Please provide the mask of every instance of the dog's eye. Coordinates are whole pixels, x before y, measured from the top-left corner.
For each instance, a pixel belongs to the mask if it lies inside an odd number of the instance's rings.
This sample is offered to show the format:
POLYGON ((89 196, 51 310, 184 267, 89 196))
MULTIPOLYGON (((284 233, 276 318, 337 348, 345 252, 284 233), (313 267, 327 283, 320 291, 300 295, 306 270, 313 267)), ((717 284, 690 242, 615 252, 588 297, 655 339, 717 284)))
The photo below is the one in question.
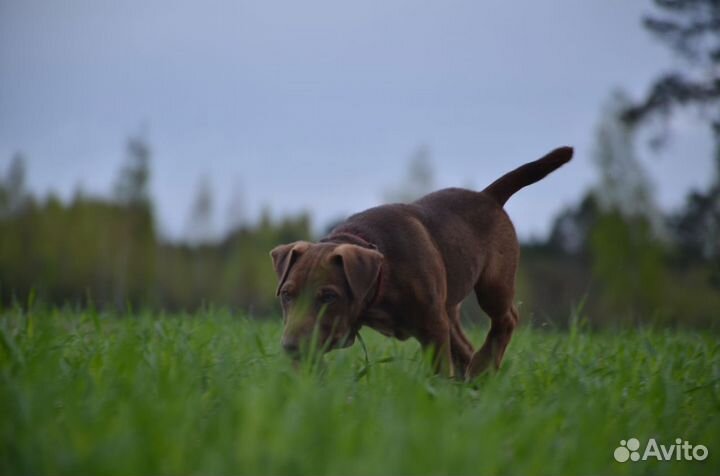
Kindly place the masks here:
POLYGON ((281 290, 281 299, 284 303, 288 303, 289 302, 292 300, 292 296, 291 295, 287 290, 283 290, 282 292, 281 290))
POLYGON ((329 304, 337 300, 338 296, 338 294, 333 291, 327 290, 323 291, 319 298, 319 301, 324 304, 329 304))

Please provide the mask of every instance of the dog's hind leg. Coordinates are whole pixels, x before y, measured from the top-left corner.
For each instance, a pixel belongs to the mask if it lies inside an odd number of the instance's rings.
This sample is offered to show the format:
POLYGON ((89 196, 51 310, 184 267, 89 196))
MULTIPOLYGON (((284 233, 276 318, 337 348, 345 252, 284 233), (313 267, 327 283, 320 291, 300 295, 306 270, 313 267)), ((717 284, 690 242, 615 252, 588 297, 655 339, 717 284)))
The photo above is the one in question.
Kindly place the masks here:
POLYGON ((519 313, 512 303, 514 296, 513 278, 501 286, 484 285, 479 282, 475 289, 478 301, 482 309, 487 313, 491 320, 491 326, 485 341, 481 348, 474 354, 467 372, 467 377, 472 378, 487 370, 490 365, 494 365, 495 369, 499 369, 505 351, 519 320, 519 313))
POLYGON ((467 372, 467 377, 472 378, 487 370, 491 363, 494 364, 495 369, 499 369, 501 364, 504 353, 511 339, 512 334, 518 322, 519 315, 515 307, 511 305, 510 309, 501 315, 495 317, 491 316, 491 327, 483 345, 473 356, 467 372))
POLYGON ((472 344, 465 335, 462 328, 460 320, 460 311, 461 305, 459 304, 448 308, 448 315, 450 323, 450 338, 452 359, 455 367, 455 376, 463 379, 472 358, 474 351, 472 344))

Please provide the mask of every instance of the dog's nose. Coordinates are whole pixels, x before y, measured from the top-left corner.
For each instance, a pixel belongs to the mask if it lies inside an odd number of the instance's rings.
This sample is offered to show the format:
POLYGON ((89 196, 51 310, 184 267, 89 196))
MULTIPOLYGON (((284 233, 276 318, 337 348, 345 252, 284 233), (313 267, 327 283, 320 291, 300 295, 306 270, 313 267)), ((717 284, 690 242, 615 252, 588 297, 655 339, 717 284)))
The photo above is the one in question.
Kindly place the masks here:
POLYGON ((295 355, 299 354, 299 346, 297 340, 286 338, 282 338, 282 345, 284 349, 288 354, 295 355))

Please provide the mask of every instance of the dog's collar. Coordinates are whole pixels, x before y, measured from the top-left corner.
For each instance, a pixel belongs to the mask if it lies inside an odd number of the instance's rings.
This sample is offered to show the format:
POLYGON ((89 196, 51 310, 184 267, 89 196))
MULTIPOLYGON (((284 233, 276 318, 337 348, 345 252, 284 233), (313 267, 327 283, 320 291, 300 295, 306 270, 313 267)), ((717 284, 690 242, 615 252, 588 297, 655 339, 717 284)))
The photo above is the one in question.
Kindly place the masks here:
POLYGON ((357 232, 342 231, 340 232, 333 233, 325 238, 321 239, 320 242, 341 243, 355 244, 370 249, 377 250, 377 246, 357 232))
POLYGON ((367 308, 370 308, 378 302, 381 295, 382 288, 383 282, 383 274, 384 276, 383 270, 384 266, 381 263, 378 273, 376 284, 372 298, 368 301, 367 308))

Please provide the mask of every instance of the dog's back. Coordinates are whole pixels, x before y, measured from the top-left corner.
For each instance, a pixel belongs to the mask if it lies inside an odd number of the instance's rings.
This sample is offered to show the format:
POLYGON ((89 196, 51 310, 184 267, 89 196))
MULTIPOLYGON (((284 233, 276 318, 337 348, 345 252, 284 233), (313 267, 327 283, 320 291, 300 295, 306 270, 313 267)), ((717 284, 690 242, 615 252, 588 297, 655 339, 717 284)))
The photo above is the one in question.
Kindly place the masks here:
MULTIPOLYGON (((562 147, 554 150, 540 159, 523 165, 504 175, 480 192, 457 188, 448 188, 431 193, 414 202, 421 210, 419 215, 432 236, 445 262, 448 287, 448 301, 452 303, 459 302, 471 291, 473 286, 488 267, 494 268, 492 260, 502 259, 503 264, 496 267, 503 272, 515 268, 518 260, 519 248, 514 228, 503 206, 512 195, 522 188, 540 180, 572 158, 573 148, 562 147)), ((513 279, 514 275, 505 279, 513 279)))
POLYGON ((513 273, 512 275, 496 277, 503 281, 513 280, 519 252, 516 233, 503 205, 511 195, 523 187, 539 180, 569 160, 572 155, 572 148, 564 147, 555 150, 540 159, 522 166, 504 175, 481 192, 458 188, 447 188, 429 194, 410 204, 390 204, 372 208, 354 215, 332 232, 346 231, 362 235, 377 246, 391 261, 402 262, 414 269, 410 275, 423 269, 423 263, 414 263, 415 259, 427 260, 430 255, 438 253, 445 271, 447 294, 447 302, 453 304, 461 302, 485 272, 513 273))

